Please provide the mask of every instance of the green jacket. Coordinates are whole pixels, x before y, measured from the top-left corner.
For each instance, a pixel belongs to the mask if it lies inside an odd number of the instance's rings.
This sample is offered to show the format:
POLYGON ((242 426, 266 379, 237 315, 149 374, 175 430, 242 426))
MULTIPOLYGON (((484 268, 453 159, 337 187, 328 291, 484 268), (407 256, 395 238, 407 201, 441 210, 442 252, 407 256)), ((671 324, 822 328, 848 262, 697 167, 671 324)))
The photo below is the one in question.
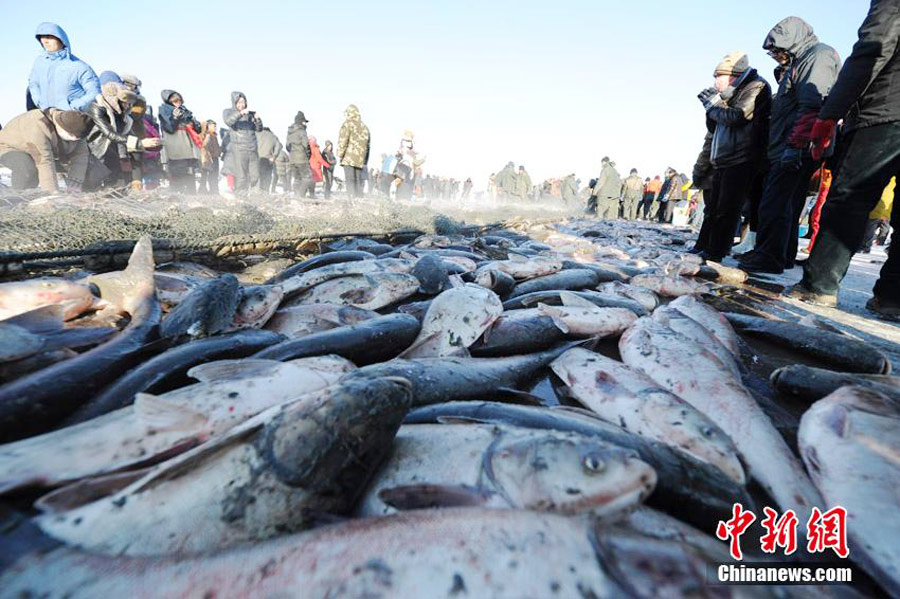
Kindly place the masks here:
POLYGON ((517 195, 523 198, 527 197, 532 191, 533 184, 531 179, 527 172, 523 170, 516 175, 516 195, 517 195))
POLYGON ((508 194, 515 194, 517 190, 517 183, 518 175, 511 164, 503 168, 495 177, 495 182, 498 189, 508 194))
POLYGON ((603 164, 602 170, 591 195, 600 198, 614 198, 618 199, 621 191, 621 178, 618 172, 616 171, 614 162, 608 162, 603 164))

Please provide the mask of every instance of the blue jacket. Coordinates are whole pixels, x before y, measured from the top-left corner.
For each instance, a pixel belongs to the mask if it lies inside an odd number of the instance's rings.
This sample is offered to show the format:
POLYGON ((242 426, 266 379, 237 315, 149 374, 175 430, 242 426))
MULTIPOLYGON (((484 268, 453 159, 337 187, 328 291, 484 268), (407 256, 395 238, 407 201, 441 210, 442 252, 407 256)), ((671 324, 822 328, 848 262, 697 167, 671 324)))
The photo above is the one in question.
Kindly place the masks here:
POLYGON ((37 27, 36 36, 51 35, 63 41, 64 48, 56 52, 43 51, 36 59, 30 75, 28 88, 35 104, 41 109, 55 108, 63 110, 85 110, 100 92, 100 81, 90 66, 73 55, 67 35, 61 27, 52 23, 42 23, 37 27))

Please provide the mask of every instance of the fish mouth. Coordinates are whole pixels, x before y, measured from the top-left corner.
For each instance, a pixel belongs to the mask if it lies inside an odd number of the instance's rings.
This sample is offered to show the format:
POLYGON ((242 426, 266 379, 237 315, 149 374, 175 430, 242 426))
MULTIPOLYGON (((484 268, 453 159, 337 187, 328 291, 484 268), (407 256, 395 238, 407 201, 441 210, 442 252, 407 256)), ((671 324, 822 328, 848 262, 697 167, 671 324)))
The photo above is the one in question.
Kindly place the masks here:
POLYGON ((581 513, 589 513, 594 516, 603 517, 623 512, 643 502, 652 493, 653 485, 642 476, 622 491, 589 495, 583 499, 566 505, 562 511, 568 515, 573 515, 581 513))

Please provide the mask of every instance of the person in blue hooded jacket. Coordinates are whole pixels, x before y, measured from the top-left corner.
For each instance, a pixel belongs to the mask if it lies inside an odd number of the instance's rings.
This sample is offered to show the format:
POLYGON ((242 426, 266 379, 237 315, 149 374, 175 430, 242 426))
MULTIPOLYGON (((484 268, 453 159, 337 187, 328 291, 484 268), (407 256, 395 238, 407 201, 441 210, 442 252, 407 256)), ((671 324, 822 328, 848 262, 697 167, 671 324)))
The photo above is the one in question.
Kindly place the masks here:
POLYGON ((28 91, 34 104, 41 109, 56 108, 62 110, 85 110, 101 91, 99 79, 91 67, 72 54, 70 42, 64 30, 56 24, 44 22, 38 26, 35 36, 43 48, 43 53, 36 58, 29 77, 28 91))

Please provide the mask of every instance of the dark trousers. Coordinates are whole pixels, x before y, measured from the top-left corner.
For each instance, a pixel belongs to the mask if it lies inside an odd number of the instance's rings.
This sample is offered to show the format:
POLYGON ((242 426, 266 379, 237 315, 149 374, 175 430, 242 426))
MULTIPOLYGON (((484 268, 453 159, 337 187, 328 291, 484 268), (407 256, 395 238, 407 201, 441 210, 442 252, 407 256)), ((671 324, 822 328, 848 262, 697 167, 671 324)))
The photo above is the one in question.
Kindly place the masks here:
POLYGON ((669 200, 660 204, 656 217, 659 223, 669 223, 672 221, 674 208, 675 200, 669 200))
POLYGON ((315 197, 315 183, 312 178, 312 172, 308 163, 294 163, 290 165, 290 169, 294 193, 302 197, 315 197))
POLYGON ((767 173, 763 172, 755 175, 752 181, 744 210, 746 217, 746 223, 749 227, 750 231, 757 232, 759 225, 759 207, 766 180, 767 173))
POLYGON ((652 206, 654 199, 654 194, 645 194, 643 197, 641 206, 640 211, 641 211, 643 220, 650 220, 651 216, 651 212, 652 206))
POLYGON ((870 219, 866 226, 864 237, 859 250, 862 253, 870 253, 877 236, 879 229, 882 225, 882 221, 870 219))
POLYGON ((363 187, 364 183, 363 174, 363 169, 350 166, 344 166, 344 171, 348 193, 351 198, 361 197, 363 194, 363 187))
MULTIPOLYGON (((868 222, 868 215, 875 207, 892 176, 900 174, 900 121, 860 129, 850 133, 842 140, 846 151, 823 211, 820 232, 810 257, 806 264, 802 283, 808 289, 821 294, 836 294, 854 253, 860 248, 868 222)), ((887 260, 874 287, 874 294, 881 299, 895 302, 900 300, 900 251, 897 243, 891 243, 887 260)), ((892 210, 891 225, 900 230, 900 210, 892 210)))
POLYGON ((262 191, 269 192, 271 188, 274 169, 274 163, 264 158, 259 158, 259 187, 262 191))
POLYGON ((723 258, 729 254, 733 243, 734 235, 739 223, 741 211, 748 193, 756 169, 751 162, 730 167, 714 169, 712 193, 708 197, 704 194, 704 219, 698 244, 709 254, 715 258, 723 258))
POLYGON ((694 247, 698 250, 708 251, 710 246, 711 230, 714 225, 714 213, 715 205, 714 189, 708 188, 702 190, 703 208, 703 219, 696 243, 694 247))
POLYGON ((34 188, 38 186, 39 180, 38 172, 33 159, 27 152, 11 151, 0 155, 0 164, 11 169, 11 185, 14 190, 22 190, 34 188))
POLYGON ((330 198, 334 180, 333 168, 324 168, 323 172, 324 184, 323 182, 325 200, 330 198))
POLYGON ((200 189, 199 189, 200 193, 211 194, 218 194, 219 161, 216 159, 201 171, 200 189))
POLYGON ((189 194, 196 194, 196 183, 192 168, 196 162, 192 159, 185 159, 181 160, 169 160, 167 166, 170 184, 170 189, 174 192, 189 194))
POLYGON ((793 267, 798 247, 799 221, 806 199, 811 178, 818 165, 813 162, 807 151, 799 165, 785 165, 779 162, 771 164, 759 208, 759 224, 754 255, 760 257, 773 267, 788 269, 793 267))

